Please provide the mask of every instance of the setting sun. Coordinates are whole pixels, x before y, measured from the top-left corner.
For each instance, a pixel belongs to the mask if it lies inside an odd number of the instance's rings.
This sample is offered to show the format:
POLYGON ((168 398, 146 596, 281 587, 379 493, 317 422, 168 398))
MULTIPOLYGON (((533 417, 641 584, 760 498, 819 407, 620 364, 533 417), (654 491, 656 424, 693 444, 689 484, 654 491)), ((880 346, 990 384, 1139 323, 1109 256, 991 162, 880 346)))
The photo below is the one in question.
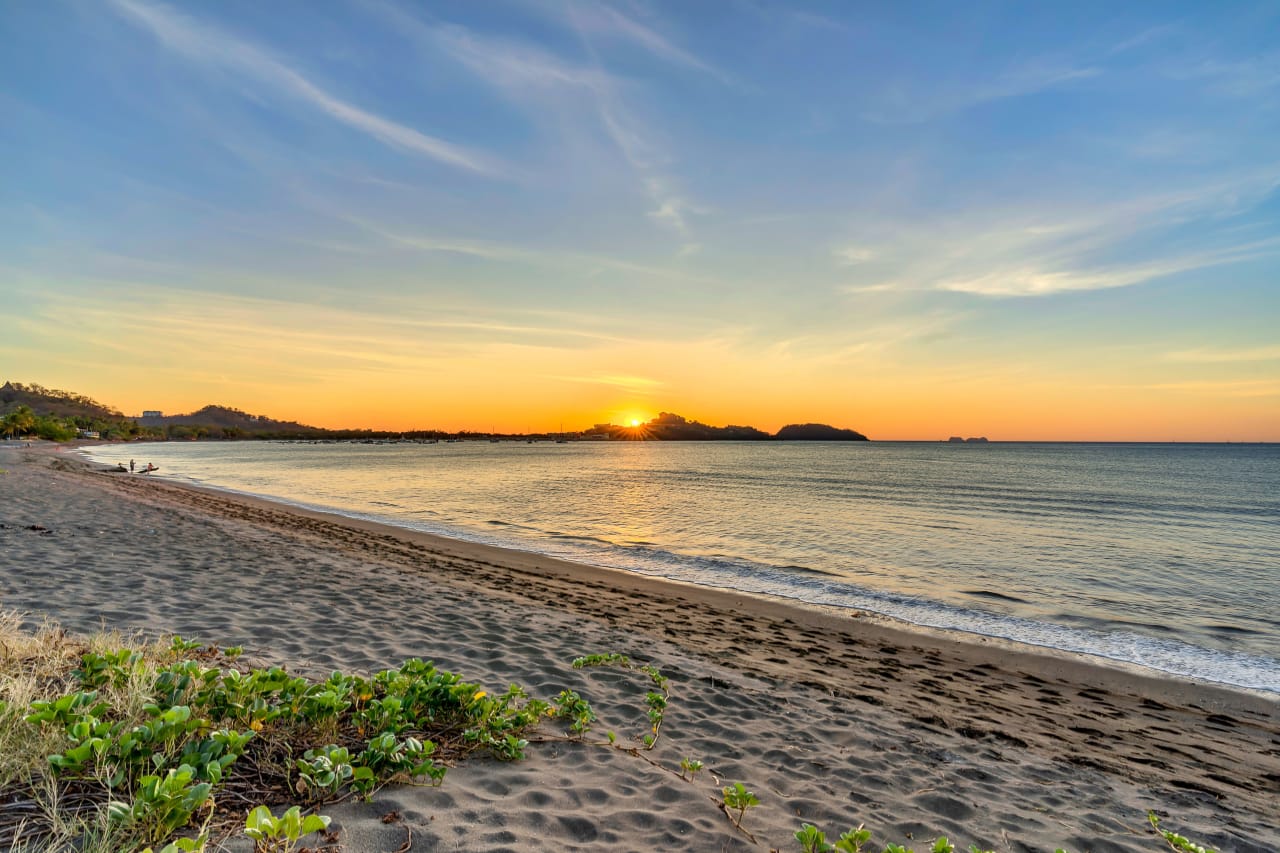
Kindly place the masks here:
POLYGON ((629 426, 633 427, 637 427, 641 425, 642 421, 636 418, 632 418, 629 422, 629 426))

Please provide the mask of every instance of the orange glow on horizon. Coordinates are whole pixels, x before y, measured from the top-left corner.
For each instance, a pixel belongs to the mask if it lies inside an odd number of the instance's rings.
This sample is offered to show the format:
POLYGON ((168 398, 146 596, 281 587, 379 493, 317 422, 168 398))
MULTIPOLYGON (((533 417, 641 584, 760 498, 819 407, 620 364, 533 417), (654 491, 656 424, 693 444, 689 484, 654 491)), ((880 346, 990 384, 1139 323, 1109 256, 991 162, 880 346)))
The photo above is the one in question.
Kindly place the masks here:
MULTIPOLYGON (((1277 441, 1274 398, 1245 396, 1217 396, 1126 388, 1044 387, 1001 388, 976 383, 961 387, 935 382, 897 389, 882 381, 866 380, 862 394, 842 399, 793 388, 782 390, 767 400, 743 399, 742 393, 677 394, 653 407, 713 426, 747 425, 772 433, 789 423, 824 423, 861 432, 873 440, 940 441, 952 435, 985 436, 994 441, 1277 441), (1187 398, 1201 397, 1202 406, 1189 406, 1187 398)), ((493 431, 511 434, 577 432, 600 423, 614 423, 636 433, 657 416, 633 408, 591 405, 590 395, 522 399, 522 394, 450 395, 451 399, 422 400, 372 389, 340 399, 302 392, 258 394, 247 385, 233 393, 164 395, 157 388, 140 394, 131 388, 118 395, 89 388, 87 394, 134 417, 144 408, 164 409, 167 414, 189 413, 210 402, 230 406, 253 414, 330 429, 493 431)), ((80 391, 76 383, 46 381, 40 384, 80 391)))
POLYGON ((689 345, 674 356, 630 344, 600 348, 600 373, 572 370, 579 354, 532 348, 494 347, 468 359, 431 365, 352 365, 349 360, 301 361, 254 351, 235 336, 232 346, 198 329, 187 334, 207 350, 233 353, 213 365, 184 350, 173 363, 107 364, 94 368, 92 345, 57 353, 66 362, 55 366, 42 351, 39 364, 18 362, 6 378, 86 394, 134 418, 147 408, 181 415, 215 403, 275 419, 332 429, 472 431, 514 434, 577 432, 608 422, 636 433, 663 411, 713 426, 742 425, 773 433, 787 424, 818 423, 855 430, 874 440, 942 441, 953 435, 987 437, 993 441, 1280 441, 1280 384, 1262 362, 1250 372, 1237 366, 1219 376, 1216 364, 1192 372, 1178 364, 1119 365, 1108 372, 1089 364, 1032 369, 999 363, 978 368, 879 361, 852 370, 843 363, 812 363, 783 354, 744 353, 718 344, 689 345), (622 373, 621 364, 646 363, 644 378, 622 373))

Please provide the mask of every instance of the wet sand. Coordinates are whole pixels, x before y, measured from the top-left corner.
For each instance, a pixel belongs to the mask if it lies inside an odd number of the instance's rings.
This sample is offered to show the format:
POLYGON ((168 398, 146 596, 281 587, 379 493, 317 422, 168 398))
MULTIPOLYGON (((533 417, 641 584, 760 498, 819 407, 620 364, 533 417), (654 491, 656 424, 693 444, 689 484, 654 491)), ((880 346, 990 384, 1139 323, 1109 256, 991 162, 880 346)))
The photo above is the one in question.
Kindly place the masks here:
POLYGON ((671 704, 652 763, 618 750, 551 739, 535 743, 522 763, 471 760, 449 771, 443 787, 384 789, 373 802, 329 807, 346 851, 395 851, 411 836, 414 850, 797 850, 791 833, 808 821, 834 835, 861 822, 874 829, 876 848, 912 837, 918 850, 938 834, 995 850, 1156 851, 1162 846, 1145 825, 1148 808, 1167 815, 1166 826, 1224 851, 1273 852, 1280 848, 1280 698, 1194 683, 999 641, 915 629, 868 614, 801 606, 558 561, 171 483, 155 477, 110 473, 55 448, 0 450, 0 605, 86 633, 104 626, 244 645, 255 659, 319 676, 334 668, 378 669, 418 656, 500 690, 513 681, 548 699, 566 687, 583 693, 601 717, 595 732, 616 731, 621 742, 645 732, 642 679, 624 672, 572 670, 569 661, 582 654, 617 651, 656 665, 671 678, 671 704), (740 780, 762 800, 743 820, 759 844, 734 829, 716 803, 719 787, 740 780), (678 764, 685 755, 706 763, 692 784, 678 777, 678 764))

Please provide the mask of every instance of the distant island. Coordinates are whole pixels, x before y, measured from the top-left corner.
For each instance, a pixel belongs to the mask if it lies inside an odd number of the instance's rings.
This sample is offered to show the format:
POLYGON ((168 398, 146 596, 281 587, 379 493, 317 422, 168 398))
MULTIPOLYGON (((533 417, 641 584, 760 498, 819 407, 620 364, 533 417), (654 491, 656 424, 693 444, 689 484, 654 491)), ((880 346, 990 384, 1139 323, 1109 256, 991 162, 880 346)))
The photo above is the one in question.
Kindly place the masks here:
POLYGON ((869 441, 866 436, 854 430, 838 428, 823 424, 807 423, 809 424, 793 424, 785 426, 779 430, 775 437, 779 440, 808 441, 869 441))
POLYGON ((750 426, 712 426, 665 411, 647 423, 628 426, 601 423, 582 431, 562 433, 509 434, 432 430, 397 431, 360 429, 332 430, 248 413, 227 406, 209 405, 189 414, 167 415, 160 411, 146 411, 134 419, 82 394, 45 388, 39 385, 7 382, 0 388, 0 437, 33 437, 57 441, 84 440, 321 440, 344 441, 398 440, 421 441, 482 439, 493 440, 542 440, 773 441, 869 441, 858 431, 813 423, 787 425, 773 435, 750 426))
POLYGON ((970 437, 966 438, 959 436, 952 436, 947 439, 947 443, 988 443, 988 438, 984 436, 976 437, 970 437))

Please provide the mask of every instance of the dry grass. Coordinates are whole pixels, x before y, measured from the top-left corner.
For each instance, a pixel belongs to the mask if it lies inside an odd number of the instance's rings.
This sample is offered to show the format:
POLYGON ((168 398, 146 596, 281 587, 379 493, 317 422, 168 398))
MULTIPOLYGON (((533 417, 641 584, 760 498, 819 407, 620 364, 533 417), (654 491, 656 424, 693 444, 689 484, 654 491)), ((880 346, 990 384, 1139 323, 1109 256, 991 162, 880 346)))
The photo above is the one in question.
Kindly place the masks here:
POLYGON ((71 672, 88 646, 82 641, 68 637, 60 627, 46 623, 33 632, 24 629, 18 613, 0 613, 0 704, 0 786, 1 791, 18 784, 29 784, 47 763, 46 756, 51 752, 56 752, 62 738, 59 732, 37 730, 25 723, 23 719, 33 700, 60 694, 71 681, 71 672))
MULTIPOLYGON (((86 638, 69 635, 58 625, 46 621, 31 631, 20 613, 0 612, 0 850, 19 851, 77 850, 86 853, 111 853, 130 846, 108 823, 103 807, 108 793, 106 785, 59 783, 48 771, 48 756, 65 748, 65 734, 53 727, 31 725, 24 720, 34 700, 54 698, 76 689, 73 673, 85 653, 127 648, 142 652, 153 677, 155 663, 163 657, 162 648, 112 631, 86 638)), ((114 707, 126 711, 125 716, 141 718, 145 696, 130 686, 104 690, 103 695, 114 707)))

